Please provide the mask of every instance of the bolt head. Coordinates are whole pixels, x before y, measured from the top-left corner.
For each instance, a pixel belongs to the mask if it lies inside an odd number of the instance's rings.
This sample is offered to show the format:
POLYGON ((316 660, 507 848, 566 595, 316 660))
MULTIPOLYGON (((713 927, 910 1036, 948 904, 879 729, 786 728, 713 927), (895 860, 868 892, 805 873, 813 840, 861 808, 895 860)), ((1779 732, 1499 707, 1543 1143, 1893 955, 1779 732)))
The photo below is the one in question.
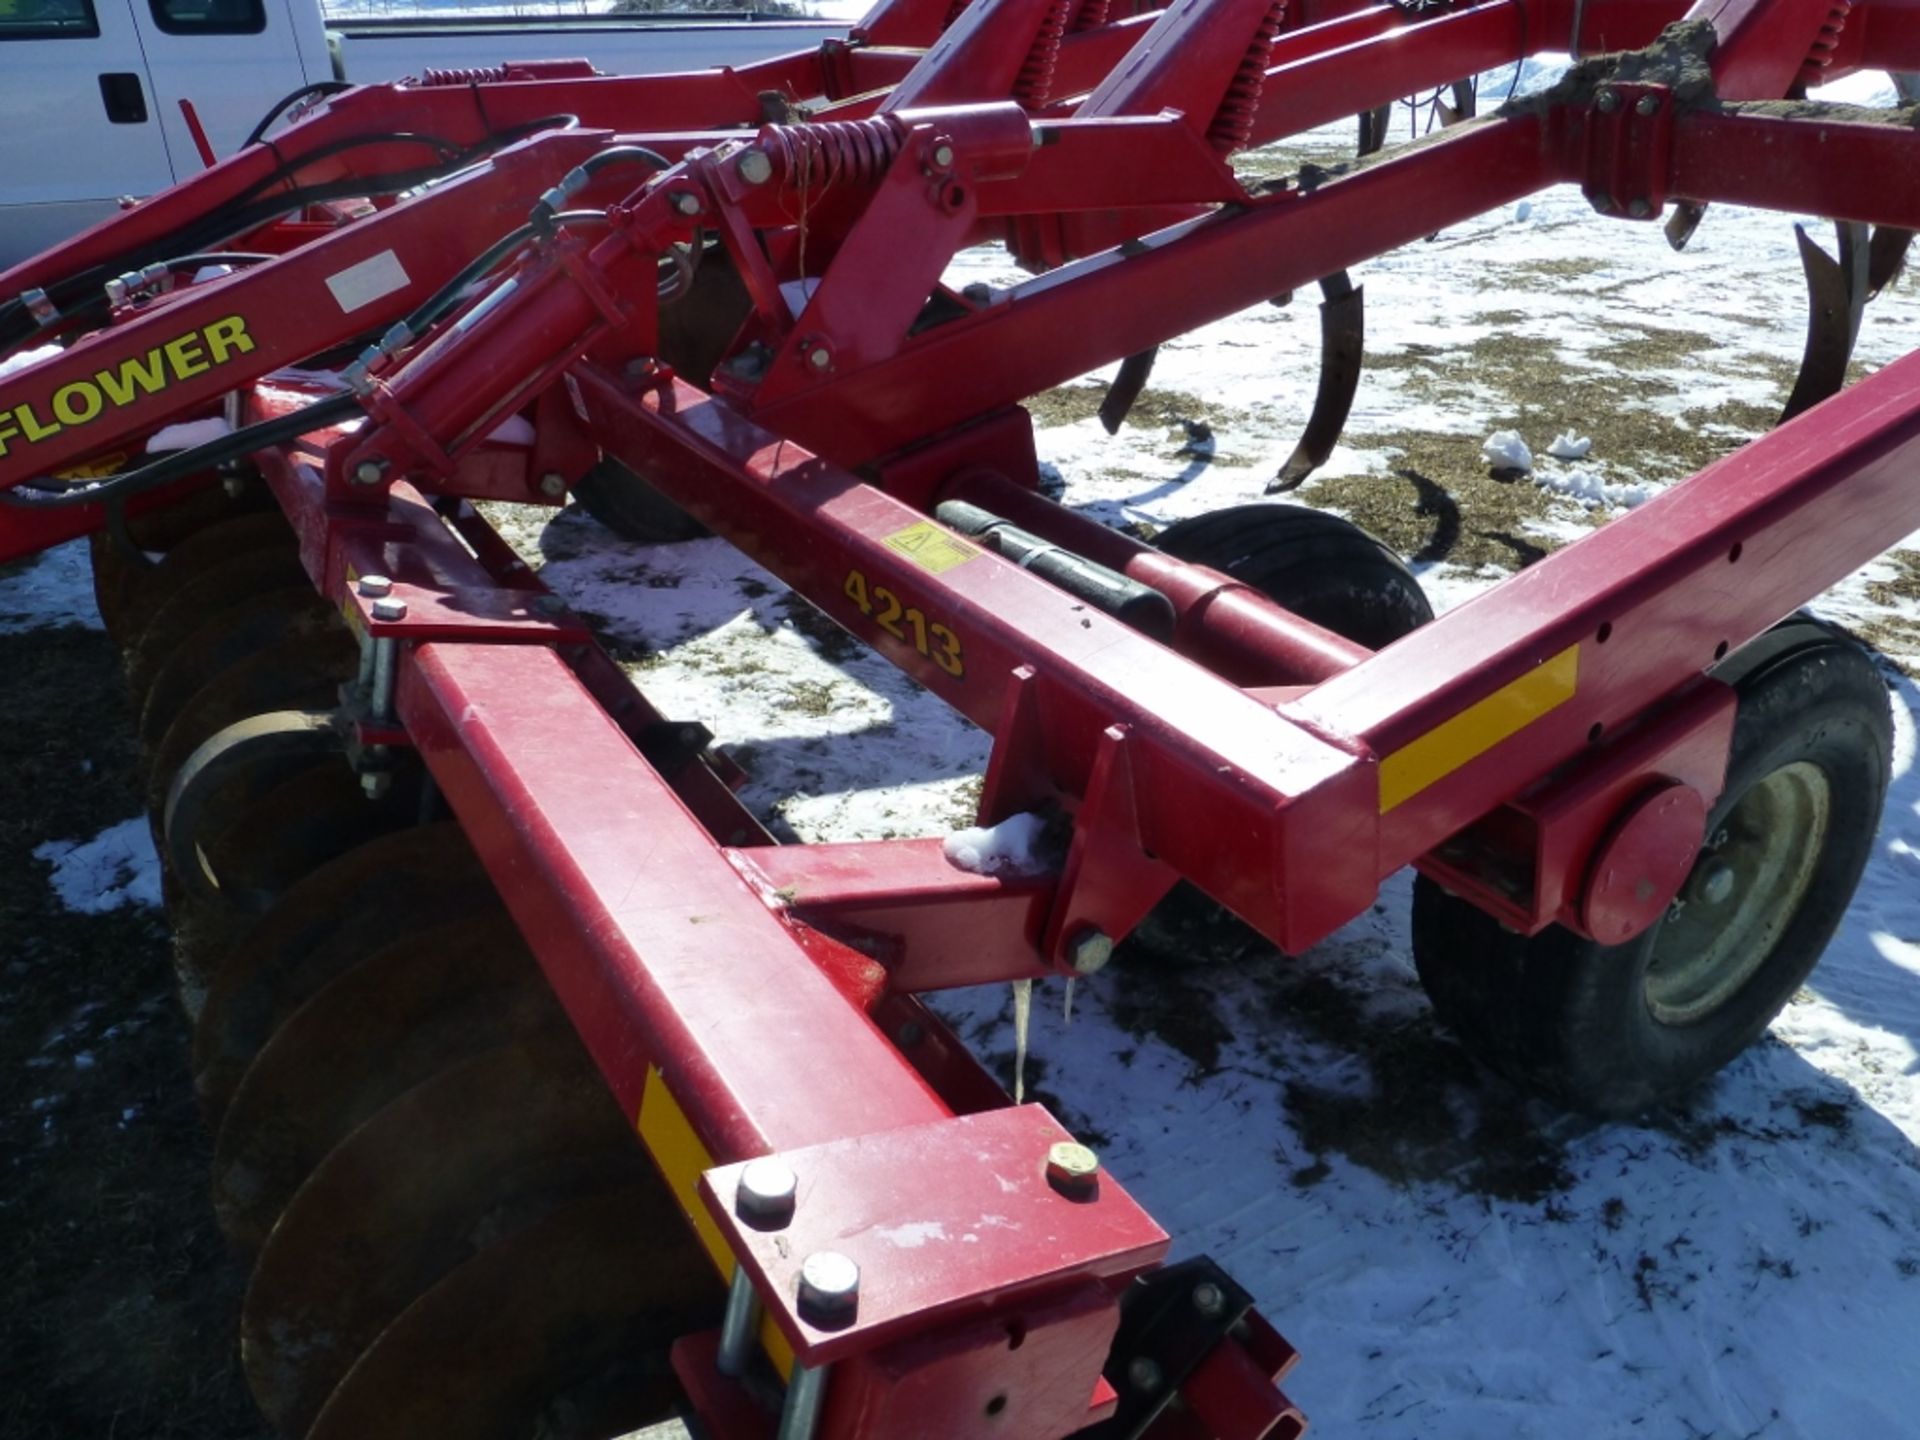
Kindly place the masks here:
POLYGON ((749 149, 740 155, 736 163, 736 170, 742 180, 748 184, 758 186, 771 178, 772 168, 770 157, 764 152, 758 149, 749 149))
POLYGON ((1094 927, 1086 927, 1075 934, 1068 943, 1067 959, 1077 975, 1091 975, 1102 969, 1110 960, 1115 947, 1111 937, 1094 927))
POLYGON ((1160 1366, 1148 1356, 1137 1356, 1129 1363, 1127 1373, 1129 1383, 1134 1389, 1143 1393, 1151 1393, 1160 1389, 1165 1378, 1160 1366))
POLYGON ((1718 906, 1731 898, 1736 887, 1737 877, 1732 866, 1716 858, 1703 865, 1695 878, 1692 888, 1694 897, 1706 904, 1718 906))
POLYGON ((361 775, 360 780, 363 793, 370 800, 382 799, 391 789, 393 779, 390 773, 383 771, 372 771, 361 775))
POLYGON ((822 372, 832 365, 832 353, 825 345, 818 345, 809 350, 807 354, 807 361, 811 368, 822 372))
POLYGON ((566 493, 567 484, 563 476, 555 472, 548 472, 541 477, 539 487, 542 493, 549 498, 558 498, 566 493))
POLYGON ((797 1191, 797 1176, 787 1164, 773 1157, 764 1157, 750 1162, 741 1171, 736 1193, 735 1212, 744 1218, 764 1221, 785 1221, 793 1212, 797 1191))
POLYGON ((670 203, 675 212, 683 216, 693 216, 701 213, 702 205, 698 195, 688 191, 678 191, 671 196, 670 203))
POLYGON ((1609 88, 1600 90, 1596 98, 1596 107, 1602 114, 1610 114, 1615 112, 1620 108, 1621 98, 1618 91, 1609 88))
POLYGON ((383 461, 368 460, 360 463, 355 469, 353 478, 356 483, 363 485, 376 485, 383 479, 386 471, 386 465, 383 461))
POLYGON ((1644 94, 1636 101, 1635 108, 1636 113, 1641 116, 1651 116, 1657 113, 1661 107, 1660 97, 1652 94, 1644 94))
POLYGON ((1068 1141, 1053 1144, 1048 1151, 1046 1170, 1048 1180, 1057 1189, 1072 1191, 1085 1191, 1096 1183, 1099 1170, 1098 1158, 1093 1150, 1077 1142, 1068 1141))
POLYGON ((807 1256, 801 1266, 798 1295, 801 1307, 813 1317, 830 1321, 848 1318, 857 1307, 860 1276, 859 1267, 852 1259, 838 1252, 820 1251, 807 1256))
POLYGON ((1643 198, 1635 198, 1629 203, 1628 212, 1633 218, 1647 218, 1652 212, 1652 207, 1649 201, 1643 198))
POLYGON ((1207 1319, 1216 1318, 1225 1312, 1226 1304, 1225 1296, 1219 1286, 1211 1282, 1204 1282, 1195 1288, 1192 1297, 1193 1304, 1198 1312, 1207 1319))
POLYGON ((954 164, 955 153, 951 144, 942 142, 935 145, 932 151, 932 160, 937 167, 944 170, 949 168, 954 164))
POLYGON ((356 584, 357 593, 363 597, 373 599, 384 597, 390 594, 392 589, 392 581, 387 575, 369 574, 359 578, 356 584))
POLYGON ((374 620, 386 622, 396 622, 406 618, 408 611, 407 603, 400 599, 388 596, 374 600, 370 608, 374 620))

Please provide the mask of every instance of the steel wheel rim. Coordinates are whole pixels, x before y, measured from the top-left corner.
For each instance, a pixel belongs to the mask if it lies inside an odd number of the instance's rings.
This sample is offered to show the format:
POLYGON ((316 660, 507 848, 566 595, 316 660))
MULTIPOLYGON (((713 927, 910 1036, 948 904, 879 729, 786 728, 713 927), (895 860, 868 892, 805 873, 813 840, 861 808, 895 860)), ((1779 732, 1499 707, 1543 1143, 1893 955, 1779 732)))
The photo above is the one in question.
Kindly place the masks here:
POLYGON ((1833 808, 1832 787, 1824 771, 1809 761, 1794 761, 1767 774, 1748 789, 1720 823, 1657 932, 1644 982, 1646 1002, 1656 1022, 1673 1026, 1692 1024, 1725 1005, 1763 966, 1803 904, 1825 849, 1833 808))

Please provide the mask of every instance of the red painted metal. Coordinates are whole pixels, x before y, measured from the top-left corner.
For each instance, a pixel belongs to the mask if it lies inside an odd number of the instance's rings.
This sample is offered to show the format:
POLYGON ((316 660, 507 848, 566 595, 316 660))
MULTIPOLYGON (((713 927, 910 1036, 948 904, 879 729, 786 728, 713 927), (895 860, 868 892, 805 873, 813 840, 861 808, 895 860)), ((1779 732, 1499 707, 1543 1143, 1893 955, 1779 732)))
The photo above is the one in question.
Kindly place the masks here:
MULTIPOLYGON (((1214 572, 1185 564, 1043 501, 1023 401, 1040 391, 1552 183, 1577 182, 1607 214, 1651 219, 1669 197, 1804 208, 1895 227, 1920 227, 1920 135, 1859 117, 1703 103, 1674 63, 1601 61, 1551 94, 1343 172, 1247 190, 1225 154, 1549 48, 1641 44, 1684 10, 1668 0, 1488 0, 1420 13, 1342 0, 1188 0, 1142 15, 1061 0, 885 0, 845 42, 735 70, 621 80, 539 65, 359 90, 0 280, 0 294, 47 288, 70 350, 0 381, 0 488, 120 446, 241 389, 249 420, 292 415, 327 387, 270 371, 378 334, 521 220, 577 164, 614 146, 646 145, 670 168, 621 164, 555 193, 605 215, 532 238, 422 338, 371 361, 361 392, 367 417, 251 456, 297 530, 308 575, 369 637, 399 645, 398 714, 366 737, 419 748, 618 1099, 633 1114, 662 1086, 707 1157, 710 1214, 804 1362, 834 1366, 821 1433, 837 1438, 988 1433, 1067 1435, 1113 1410, 1102 1378, 1125 1280, 1159 1261, 1167 1240, 1109 1178, 1076 1199, 1047 1186, 1045 1148, 1066 1134, 1034 1107, 1016 1108, 913 992, 1094 967, 1177 880, 1192 881, 1286 949, 1305 947, 1369 907, 1383 878, 1414 861, 1517 930, 1557 923, 1615 942, 1653 922, 1684 878, 1724 774, 1734 703, 1708 667, 1920 522, 1920 355, 1907 358, 1377 655, 1337 638, 1214 572), (932 840, 780 847, 731 793, 735 772, 650 706, 461 497, 555 500, 606 451, 995 736, 981 818, 1044 811, 1064 841, 1056 868, 1016 879, 962 873, 932 840), (928 518, 959 497, 1167 596, 1176 628, 1164 646, 928 518), (660 311, 682 295, 674 247, 717 239, 748 300, 708 390, 661 363, 660 311), (281 258, 107 315, 92 300, 101 283, 223 215, 281 258), (726 1202, 739 1162, 777 1152, 803 1176, 799 1212, 777 1235, 736 1223, 726 1202), (790 1282, 808 1251, 850 1252, 866 1272, 859 1315, 835 1329, 801 1315, 790 1282), (999 290, 951 292, 941 278, 960 247, 993 238, 1045 274, 999 290), (150 351, 183 374, 56 431, 57 408, 150 351), (388 253, 406 278, 345 309, 328 281, 388 253), (377 622, 351 580, 387 574, 408 615, 377 622), (239 316, 253 345, 200 368, 211 325, 239 316), (1474 714, 1525 693, 1529 723, 1474 732, 1474 714), (469 173, 394 203, 425 171, 471 164, 469 173), (489 439, 510 414, 532 420, 531 447, 489 439)), ((1809 76, 1920 60, 1920 0, 1703 0, 1722 100, 1780 97, 1809 76)), ((1294 1353, 1257 1314, 1193 1374, 1152 1435, 1297 1436, 1301 1418, 1274 1386, 1294 1353)), ((729 1440, 763 1432, 765 1415, 715 1369, 712 1337, 687 1337, 674 1360, 703 1417, 729 1440)), ((99 527, 99 505, 0 511, 0 559, 99 527)))
MULTIPOLYGON (((735 1196, 744 1164, 721 1165, 702 1175, 701 1198, 803 1365, 818 1366, 885 1343, 933 1320, 979 1314, 982 1294, 1017 1303, 1069 1277, 1098 1280, 1113 1291, 1164 1256, 1169 1238, 1109 1177, 1070 1194, 1048 1183, 1048 1149, 1073 1139, 1042 1105, 1025 1105, 917 1125, 844 1132, 852 1137, 776 1152, 800 1181, 792 1218, 776 1225, 736 1214, 735 1196), (799 1300, 802 1263, 822 1251, 843 1254, 859 1267, 858 1299, 850 1314, 827 1320, 799 1300)), ((1089 1376, 1066 1426, 1033 1432, 1061 1435, 1083 1423, 1093 1384, 1089 1376)))

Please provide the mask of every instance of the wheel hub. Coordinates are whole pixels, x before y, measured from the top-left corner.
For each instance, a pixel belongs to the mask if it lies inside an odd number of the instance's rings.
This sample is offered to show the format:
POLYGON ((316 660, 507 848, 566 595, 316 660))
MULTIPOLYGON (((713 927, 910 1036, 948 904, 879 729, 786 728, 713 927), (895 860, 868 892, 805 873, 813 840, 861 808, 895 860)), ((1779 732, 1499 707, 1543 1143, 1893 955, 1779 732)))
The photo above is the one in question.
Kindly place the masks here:
POLYGON ((1810 762, 1795 761, 1762 777, 1741 796, 1710 841, 1656 935, 1645 981, 1646 1000, 1655 1020, 1668 1025, 1692 1024, 1728 1003, 1766 962, 1802 904, 1824 848, 1832 810, 1832 788, 1823 770, 1810 762))

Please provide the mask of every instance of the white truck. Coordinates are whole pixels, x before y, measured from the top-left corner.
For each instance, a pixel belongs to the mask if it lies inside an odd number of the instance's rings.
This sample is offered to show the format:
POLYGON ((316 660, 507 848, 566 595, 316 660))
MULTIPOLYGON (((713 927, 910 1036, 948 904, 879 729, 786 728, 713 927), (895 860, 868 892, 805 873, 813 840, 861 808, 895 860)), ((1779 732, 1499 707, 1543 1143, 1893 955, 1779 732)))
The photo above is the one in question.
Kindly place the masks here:
POLYGON ((815 45, 846 30, 846 22, 756 17, 748 13, 626 16, 585 14, 485 15, 439 9, 401 18, 323 16, 320 0, 0 0, 0 269, 106 217, 122 196, 146 196, 196 172, 203 163, 179 102, 190 100, 217 156, 233 152, 274 102, 303 85, 326 80, 387 81, 434 67, 478 67, 514 60, 586 58, 607 73, 656 73, 746 62, 815 45))

